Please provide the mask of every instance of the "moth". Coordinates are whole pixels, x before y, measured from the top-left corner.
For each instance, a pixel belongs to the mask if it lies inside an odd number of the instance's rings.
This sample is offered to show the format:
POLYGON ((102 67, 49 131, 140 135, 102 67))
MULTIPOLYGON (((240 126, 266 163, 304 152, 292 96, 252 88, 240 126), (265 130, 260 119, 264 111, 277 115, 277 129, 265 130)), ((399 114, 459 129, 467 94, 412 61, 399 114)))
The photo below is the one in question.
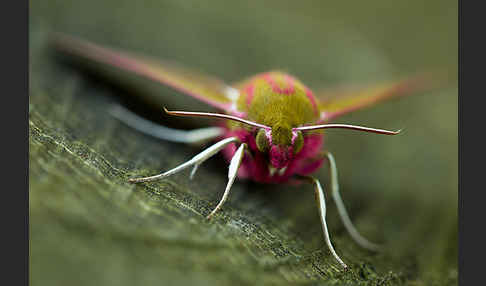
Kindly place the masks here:
POLYGON ((330 123, 340 116, 375 104, 384 100, 410 94, 425 88, 425 77, 420 75, 393 82, 353 89, 330 89, 314 92, 294 76, 280 71, 271 71, 258 74, 233 84, 227 84, 215 77, 146 57, 115 50, 66 35, 55 35, 53 44, 58 51, 119 69, 168 86, 181 93, 199 100, 215 108, 220 112, 176 111, 163 110, 169 115, 187 117, 201 117, 218 119, 216 126, 185 131, 168 128, 149 121, 123 108, 119 108, 113 114, 124 123, 144 133, 174 142, 191 143, 207 140, 215 140, 213 144, 186 162, 170 170, 149 177, 133 178, 129 182, 138 183, 163 179, 191 167, 191 180, 200 164, 221 151, 229 163, 228 182, 221 200, 206 218, 211 219, 221 208, 228 197, 232 186, 236 178, 248 179, 263 183, 307 182, 313 185, 324 238, 329 250, 342 267, 348 268, 332 245, 326 221, 326 197, 319 180, 311 175, 324 164, 328 165, 330 171, 331 193, 345 227, 355 242, 364 248, 375 251, 379 249, 378 245, 367 240, 359 233, 351 221, 341 198, 338 183, 338 172, 333 154, 324 150, 324 129, 339 128, 386 135, 395 135, 401 132, 347 124, 330 123))

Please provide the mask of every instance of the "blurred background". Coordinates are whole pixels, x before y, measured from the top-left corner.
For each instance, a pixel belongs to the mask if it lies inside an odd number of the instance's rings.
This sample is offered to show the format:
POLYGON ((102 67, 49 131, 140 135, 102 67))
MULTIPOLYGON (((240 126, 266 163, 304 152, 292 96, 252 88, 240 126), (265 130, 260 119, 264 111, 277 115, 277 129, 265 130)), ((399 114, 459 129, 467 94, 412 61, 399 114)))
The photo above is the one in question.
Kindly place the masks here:
MULTIPOLYGON (((319 281, 324 284, 397 285, 457 285, 457 279, 458 100, 457 85, 457 1, 443 1, 222 1, 59 1, 30 1, 29 39, 30 49, 30 100, 29 104, 30 138, 30 280, 32 285, 161 285, 293 284, 319 281), (115 80, 84 71, 60 61, 48 47, 49 32, 62 32, 101 44, 181 63, 234 82, 256 73, 278 68, 293 74, 314 90, 339 85, 379 82, 434 69, 445 70, 452 75, 443 88, 383 104, 342 117, 338 122, 392 129, 404 128, 403 135, 392 137, 369 135, 341 130, 327 132, 326 147, 337 159, 342 196, 352 219, 363 235, 387 246, 383 252, 377 254, 358 248, 347 234, 333 205, 328 205, 328 223, 336 250, 353 269, 343 274, 330 255, 322 236, 311 186, 265 186, 239 181, 219 217, 209 224, 204 218, 221 197, 226 182, 226 165, 221 158, 209 160, 191 182, 185 173, 165 180, 144 185, 128 185, 125 180, 133 175, 150 174, 177 165, 196 153, 199 149, 155 140, 125 127, 107 114, 108 106, 118 99, 150 92, 180 99, 192 107, 199 103, 169 89, 137 79, 115 80)), ((316 175, 327 186, 327 168, 322 168, 316 175)))

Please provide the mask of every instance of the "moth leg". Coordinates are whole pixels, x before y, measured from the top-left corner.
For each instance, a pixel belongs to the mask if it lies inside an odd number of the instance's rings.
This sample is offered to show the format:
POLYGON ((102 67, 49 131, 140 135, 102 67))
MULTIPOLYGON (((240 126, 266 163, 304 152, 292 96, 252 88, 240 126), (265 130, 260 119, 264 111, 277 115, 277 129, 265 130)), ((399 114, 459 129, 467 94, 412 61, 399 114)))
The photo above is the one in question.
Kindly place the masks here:
POLYGON ((112 106, 109 110, 110 115, 111 115, 123 123, 145 134, 152 136, 156 138, 173 142, 184 143, 198 143, 219 137, 223 134, 224 130, 219 127, 212 127, 189 130, 182 130, 169 128, 155 123, 149 120, 143 118, 132 112, 120 105, 117 104, 112 106))
POLYGON ((227 199, 231 188, 237 175, 238 171, 239 168, 245 153, 245 149, 247 148, 247 144, 244 143, 240 145, 240 146, 235 153, 232 158, 229 166, 228 177, 228 182, 224 193, 222 198, 218 204, 213 210, 207 217, 207 219, 211 219, 214 214, 219 210, 227 199))
POLYGON ((331 242, 327 226, 326 219, 326 205, 324 192, 319 181, 315 178, 308 176, 302 178, 309 180, 314 184, 315 192, 315 196, 321 221, 322 228, 324 235, 325 241, 329 249, 336 260, 340 263, 343 268, 347 269, 347 266, 337 254, 331 242))
POLYGON ((338 210, 338 212, 345 227, 350 235, 357 244, 366 249, 374 251, 378 251, 381 247, 379 245, 371 242, 362 236, 360 234, 354 226, 350 219, 339 192, 338 177, 337 169, 335 161, 333 155, 328 152, 323 153, 328 159, 331 181, 332 195, 338 210))
POLYGON ((236 137, 229 137, 218 142, 209 147, 198 154, 188 161, 170 170, 160 174, 148 177, 138 178, 129 179, 129 182, 141 182, 152 181, 166 177, 172 175, 181 171, 191 166, 197 166, 199 165, 223 149, 229 144, 239 142, 239 139, 236 137))

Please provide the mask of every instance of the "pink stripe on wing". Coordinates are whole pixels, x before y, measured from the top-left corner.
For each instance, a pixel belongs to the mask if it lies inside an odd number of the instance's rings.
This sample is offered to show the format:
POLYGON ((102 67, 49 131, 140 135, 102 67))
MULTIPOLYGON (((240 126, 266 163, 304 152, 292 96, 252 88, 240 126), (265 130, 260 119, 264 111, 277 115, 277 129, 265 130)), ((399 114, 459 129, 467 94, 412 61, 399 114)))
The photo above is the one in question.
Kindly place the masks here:
POLYGON ((254 91, 255 85, 256 84, 252 83, 246 87, 245 90, 245 91, 247 95, 246 102, 247 100, 247 105, 250 106, 252 100, 254 95, 254 91))
POLYGON ((227 111, 231 104, 217 101, 209 98, 206 95, 194 90, 184 87, 179 78, 170 72, 155 67, 147 63, 147 59, 122 52, 113 50, 88 42, 79 40, 73 37, 67 36, 59 36, 56 41, 57 48, 86 58, 113 66, 123 70, 130 71, 147 78, 169 86, 178 91, 198 99, 214 107, 227 111))
POLYGON ((312 91, 306 87, 305 88, 306 96, 307 96, 313 107, 315 114, 318 115, 319 113, 319 112, 315 98, 312 91))

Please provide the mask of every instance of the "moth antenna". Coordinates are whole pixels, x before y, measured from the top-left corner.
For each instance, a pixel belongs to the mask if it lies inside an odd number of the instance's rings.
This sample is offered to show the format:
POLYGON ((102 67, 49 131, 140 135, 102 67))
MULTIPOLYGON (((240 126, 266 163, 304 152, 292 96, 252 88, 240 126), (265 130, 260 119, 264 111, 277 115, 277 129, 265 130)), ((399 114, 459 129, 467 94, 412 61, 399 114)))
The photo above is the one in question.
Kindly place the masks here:
POLYGON ((293 128, 293 130, 298 131, 306 131, 322 129, 336 128, 345 129, 350 129, 354 130, 367 132, 388 135, 395 135, 399 134, 402 130, 402 129, 395 131, 386 130, 367 127, 355 125, 343 124, 324 124, 322 125, 318 125, 304 126, 293 128))
POLYGON ((202 112, 177 111, 171 111, 167 110, 165 107, 163 108, 166 113, 170 115, 180 116, 195 117, 201 117, 218 118, 231 120, 246 124, 252 126, 265 129, 267 130, 271 129, 271 128, 265 125, 261 124, 238 117, 225 114, 214 113, 202 112))

